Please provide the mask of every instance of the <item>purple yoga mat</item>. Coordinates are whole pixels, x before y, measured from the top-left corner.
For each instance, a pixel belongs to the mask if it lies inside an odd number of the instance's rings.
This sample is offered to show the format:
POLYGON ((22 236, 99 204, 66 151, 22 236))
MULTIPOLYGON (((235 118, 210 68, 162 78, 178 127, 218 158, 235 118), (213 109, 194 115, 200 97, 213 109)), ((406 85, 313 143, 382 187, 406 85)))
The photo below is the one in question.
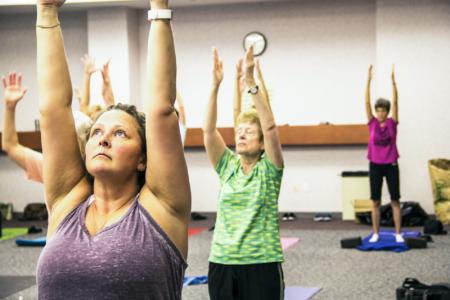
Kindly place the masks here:
POLYGON ((323 288, 317 287, 285 287, 285 300, 306 300, 310 299, 318 292, 323 288))

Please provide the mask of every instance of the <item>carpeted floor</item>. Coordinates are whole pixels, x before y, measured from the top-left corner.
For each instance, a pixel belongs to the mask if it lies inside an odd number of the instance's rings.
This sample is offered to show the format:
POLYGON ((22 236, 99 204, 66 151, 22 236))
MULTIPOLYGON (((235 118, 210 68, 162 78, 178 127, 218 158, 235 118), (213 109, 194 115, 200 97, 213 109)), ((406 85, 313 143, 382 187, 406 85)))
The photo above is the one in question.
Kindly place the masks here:
MULTIPOLYGON (((444 236, 434 236, 435 243, 429 243, 429 248, 421 250, 410 250, 402 253, 384 252, 366 252, 355 250, 345 250, 340 248, 340 239, 348 237, 366 236, 371 233, 370 226, 364 225, 356 225, 351 222, 345 222, 337 220, 327 223, 312 223, 314 224, 333 227, 333 230, 314 230, 302 228, 309 221, 300 217, 297 221, 289 222, 280 222, 282 228, 280 232, 282 237, 300 237, 300 242, 285 250, 285 262, 283 266, 286 286, 320 287, 324 289, 312 298, 316 300, 325 299, 395 299, 395 290, 403 281, 407 277, 415 277, 426 283, 450 282, 450 262, 448 253, 450 249, 450 235, 444 236), (298 224, 301 228, 291 229, 283 229, 283 223, 298 224), (358 229, 335 230, 340 222, 347 226, 352 226, 358 229)), ((15 245, 15 239, 0 241, 0 276, 35 276, 36 266, 42 247, 19 247, 15 245)), ((189 266, 186 272, 186 276, 200 276, 207 275, 208 269, 208 258, 213 232, 204 231, 189 237, 189 253, 188 262, 189 266)), ((206 285, 199 286, 188 286, 183 289, 183 299, 192 300, 209 299, 206 285)), ((3 299, 17 300, 20 295, 24 299, 37 299, 37 287, 34 285, 3 299)), ((192 221, 191 228, 208 228, 212 221, 211 219, 203 221, 192 221)), ((45 235, 45 233, 21 236, 25 238, 34 239, 45 235)))

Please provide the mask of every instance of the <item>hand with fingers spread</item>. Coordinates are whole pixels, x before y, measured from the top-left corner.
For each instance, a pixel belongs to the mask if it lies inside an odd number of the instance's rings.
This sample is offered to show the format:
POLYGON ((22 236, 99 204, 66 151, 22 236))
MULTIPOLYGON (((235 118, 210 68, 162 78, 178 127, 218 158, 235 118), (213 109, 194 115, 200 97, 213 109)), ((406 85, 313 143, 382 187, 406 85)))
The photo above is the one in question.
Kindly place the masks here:
POLYGON ((90 75, 101 69, 95 69, 95 57, 91 56, 92 55, 85 54, 85 58, 81 58, 81 60, 85 66, 85 74, 90 75))
POLYGON ((27 90, 25 87, 22 91, 21 88, 22 75, 20 73, 17 77, 15 71, 9 73, 9 78, 8 83, 3 75, 2 79, 5 89, 5 105, 8 107, 15 107, 17 104, 23 97, 27 90))
POLYGON ((253 45, 251 45, 248 50, 245 57, 245 80, 247 87, 251 87, 255 86, 254 71, 255 64, 253 50, 253 45))
POLYGON ((222 82, 224 74, 223 71, 223 63, 221 59, 219 58, 218 53, 215 47, 213 47, 213 85, 216 86, 220 85, 221 81, 222 82))

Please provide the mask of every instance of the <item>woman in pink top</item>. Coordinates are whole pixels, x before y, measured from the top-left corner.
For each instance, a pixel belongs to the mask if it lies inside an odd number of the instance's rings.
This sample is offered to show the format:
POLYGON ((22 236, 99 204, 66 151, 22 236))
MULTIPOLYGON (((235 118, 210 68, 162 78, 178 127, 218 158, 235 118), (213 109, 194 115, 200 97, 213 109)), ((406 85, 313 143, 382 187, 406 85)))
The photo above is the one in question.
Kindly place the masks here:
POLYGON ((398 105, 397 101, 398 97, 394 74, 394 66, 392 72, 393 95, 392 112, 392 117, 388 118, 391 106, 389 101, 381 98, 376 101, 375 106, 376 117, 372 114, 372 110, 370 100, 370 85, 372 77, 372 64, 369 69, 369 73, 365 98, 370 138, 367 157, 370 161, 369 173, 371 192, 371 199, 373 200, 372 215, 372 221, 374 233, 369 242, 376 242, 379 238, 380 208, 381 204, 381 194, 383 179, 385 176, 391 197, 391 203, 393 211, 397 242, 404 242, 401 233, 401 215, 399 183, 399 170, 397 160, 399 156, 397 149, 396 142, 398 119, 398 105))

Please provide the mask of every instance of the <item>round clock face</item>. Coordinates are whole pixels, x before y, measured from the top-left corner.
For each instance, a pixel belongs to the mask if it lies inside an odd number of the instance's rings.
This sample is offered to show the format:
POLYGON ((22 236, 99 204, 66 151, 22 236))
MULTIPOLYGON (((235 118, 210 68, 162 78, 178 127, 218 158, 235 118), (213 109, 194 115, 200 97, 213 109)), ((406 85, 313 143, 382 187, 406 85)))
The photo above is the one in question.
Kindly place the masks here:
POLYGON ((247 34, 245 38, 244 39, 244 48, 246 52, 252 43, 253 44, 254 50, 254 56, 258 56, 262 54, 265 50, 267 45, 266 37, 265 39, 264 35, 258 32, 252 32, 248 34, 247 34))

